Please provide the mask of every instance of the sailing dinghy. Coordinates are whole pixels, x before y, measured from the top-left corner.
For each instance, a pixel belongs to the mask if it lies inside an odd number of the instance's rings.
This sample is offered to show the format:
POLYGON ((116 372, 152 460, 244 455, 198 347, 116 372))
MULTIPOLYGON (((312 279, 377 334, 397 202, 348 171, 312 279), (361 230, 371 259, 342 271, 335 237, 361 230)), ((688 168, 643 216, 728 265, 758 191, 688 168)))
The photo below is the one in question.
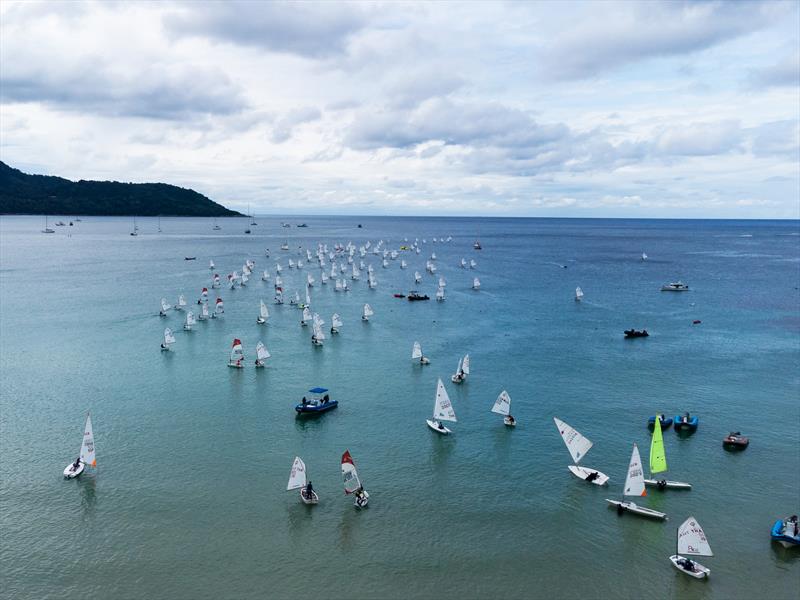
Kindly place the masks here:
POLYGON ((362 311, 362 321, 369 322, 369 317, 374 315, 374 313, 369 304, 365 304, 362 311))
POLYGON ((215 301, 215 309, 212 318, 216 318, 224 314, 224 304, 222 299, 218 297, 215 301))
POLYGON ((312 344, 316 346, 322 346, 324 341, 326 337, 322 329, 322 325, 324 325, 324 321, 317 313, 313 313, 312 339, 312 344))
POLYGON ((511 427, 515 427, 517 423, 515 418, 510 413, 510 408, 511 398, 505 389, 498 396, 491 410, 491 412, 505 416, 504 417, 504 425, 511 427))
POLYGON ((430 363, 429 359, 423 355, 419 341, 415 341, 413 345, 412 352, 411 360, 418 360, 421 365, 426 365, 430 363))
POLYGON ((167 311, 171 308, 169 304, 167 302, 165 298, 161 298, 161 308, 159 314, 159 316, 163 316, 162 317, 166 316, 167 311))
POLYGON ((581 288, 582 287, 576 287, 575 294, 575 300, 576 302, 580 302, 583 298, 584 294, 581 288))
POLYGON ((433 415, 432 419, 426 420, 428 427, 440 434, 446 435, 451 433, 451 430, 444 425, 441 421, 446 421, 457 422, 456 416, 453 409, 451 402, 441 379, 438 379, 433 415))
POLYGON ((257 357, 255 361, 255 367, 264 367, 265 365, 264 361, 271 356, 266 347, 260 340, 256 347, 256 351, 257 357))
POLYGON ((459 360, 457 371, 451 377, 451 381, 454 383, 461 383, 466 379, 470 372, 470 359, 468 354, 463 357, 464 358, 459 360))
POLYGON ((369 495, 364 488, 359 478, 352 458, 347 449, 342 456, 341 465, 345 494, 354 494, 354 506, 359 509, 366 507, 368 503, 369 495))
POLYGON ((307 476, 305 464, 300 457, 296 457, 291 468, 290 477, 287 486, 287 491, 296 489, 300 489, 300 498, 303 503, 309 505, 314 505, 318 503, 319 499, 318 495, 313 489, 311 482, 306 479, 307 476))
POLYGON ((638 496, 643 497, 647 495, 644 482, 643 469, 637 445, 634 443, 623 492, 623 500, 617 500, 605 499, 609 504, 616 507, 619 515, 626 511, 639 515, 651 518, 665 520, 668 516, 664 513, 640 506, 631 501, 625 501, 624 496, 638 496))
POLYGON ((691 490, 691 485, 688 483, 663 479, 657 480, 651 477, 656 474, 666 472, 668 468, 665 456, 665 451, 660 421, 660 419, 654 419, 654 425, 653 434, 651 440, 650 454, 649 458, 651 478, 643 480, 647 486, 654 486, 660 489, 671 488, 669 489, 691 490))
POLYGON ((179 297, 178 302, 175 306, 176 311, 177 310, 184 310, 187 305, 187 303, 184 295, 182 293, 179 297))
POLYGON ((676 548, 676 554, 669 557, 673 565, 680 571, 692 577, 699 579, 707 578, 710 573, 710 569, 682 555, 701 556, 714 556, 704 532, 694 517, 690 517, 677 529, 676 548))
POLYGON ((340 317, 338 313, 334 313, 332 317, 331 326, 330 330, 331 334, 339 334, 339 329, 343 324, 340 317))
POLYGON ((201 311, 198 317, 198 320, 204 321, 208 319, 209 317, 208 303, 203 303, 201 306, 201 311))
POLYGON ((554 417, 554 421, 559 432, 573 459, 575 464, 567 468, 577 477, 581 479, 592 483, 596 485, 603 485, 608 482, 609 477, 603 473, 595 469, 579 466, 580 461, 594 444, 587 438, 586 438, 569 425, 559 419, 554 417))
POLYGON ((241 341, 237 338, 234 338, 229 359, 228 366, 234 368, 243 368, 243 359, 244 361, 243 349, 241 341))
POLYGON ((308 322, 312 320, 312 315, 308 307, 304 307, 303 310, 301 320, 300 322, 301 326, 307 326, 308 322))
POLYGON ((480 285, 481 285, 479 280, 476 276, 473 281, 472 289, 477 291, 478 290, 480 289, 480 285))
POLYGON ((90 465, 96 468, 96 461, 94 441, 92 425, 90 414, 88 412, 85 424, 83 437, 78 457, 74 463, 71 463, 64 469, 63 474, 65 478, 70 479, 78 477, 84 470, 86 465, 90 465))
POLYGON ((269 317, 269 313, 268 309, 262 298, 260 301, 260 313, 256 320, 257 324, 265 324, 269 317))
POLYGON ((184 330, 188 331, 192 331, 192 327, 196 322, 194 315, 192 311, 187 311, 186 316, 185 322, 183 328, 184 330))
POLYGON ((172 331, 170 328, 165 328, 163 341, 161 345, 161 351, 170 351, 170 345, 176 341, 172 331))

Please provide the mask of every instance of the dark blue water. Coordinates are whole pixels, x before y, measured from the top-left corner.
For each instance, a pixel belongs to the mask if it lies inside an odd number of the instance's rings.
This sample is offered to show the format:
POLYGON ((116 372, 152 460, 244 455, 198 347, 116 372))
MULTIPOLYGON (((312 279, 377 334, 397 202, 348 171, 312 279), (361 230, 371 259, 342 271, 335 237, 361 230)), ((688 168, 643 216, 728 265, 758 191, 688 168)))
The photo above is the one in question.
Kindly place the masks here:
POLYGON ((38 217, 5 217, 0 220, 0 512, 0 587, 8 597, 221 598, 313 596, 320 597, 653 597, 717 598, 797 598, 800 554, 771 545, 768 533, 775 518, 800 512, 800 290, 800 226, 797 222, 374 218, 291 218, 310 227, 283 229, 278 218, 261 218, 249 236, 243 219, 221 220, 222 231, 214 232, 208 219, 171 219, 139 219, 141 235, 131 238, 129 219, 89 218, 45 236, 38 217), (315 350, 295 308, 272 306, 272 285, 258 279, 280 259, 286 289, 299 289, 306 272, 286 269, 298 246, 384 240, 395 249, 406 239, 427 238, 421 254, 400 253, 410 267, 400 271, 398 258, 385 270, 371 253, 379 288, 368 291, 364 276, 347 295, 316 283, 312 304, 328 323, 334 311, 345 320, 340 334, 315 350), (669 513, 666 524, 617 515, 603 499, 619 496, 633 441, 648 457, 647 415, 688 411, 701 417, 699 430, 686 439, 664 432, 670 478, 692 482, 692 492, 652 492, 641 503, 669 513), (179 314, 158 318, 159 298, 194 300, 209 282, 209 258, 223 276, 253 258, 257 269, 247 289, 222 290, 226 315, 184 334, 179 314), (713 571, 708 582, 690 580, 670 566, 677 526, 691 514, 703 525, 716 556, 700 560, 713 571), (557 415, 595 442, 585 462, 612 476, 608 489, 587 485, 568 474, 569 456, 551 420, 557 415), (77 455, 86 410, 93 414, 99 468, 66 482, 60 472, 77 455), (336 411, 314 422, 296 421, 292 408, 308 387, 325 385, 341 403, 336 411), (369 509, 357 513, 342 489, 338 458, 349 447, 372 499, 369 509), (445 381, 459 419, 448 439, 427 430, 438 376, 445 381), (303 457, 322 500, 311 510, 285 489, 293 456, 303 457), (423 271, 432 251, 448 283, 446 302, 410 303, 391 296, 416 287, 433 296, 436 279, 423 271), (241 337, 249 366, 259 339, 273 353, 267 369, 234 371, 225 366, 232 338, 241 337), (508 389, 519 427, 508 431, 490 409, 499 391, 508 389), (733 429, 751 437, 751 447, 739 454, 724 452, 720 440, 733 429), (471 354, 472 375, 461 387, 448 381, 461 355, 471 354), (419 339, 432 364, 421 369, 409 359, 413 342, 419 339), (165 325, 176 331, 175 351, 164 355, 158 348, 165 325), (679 279, 691 285, 689 293, 661 293, 661 284, 679 279), (260 297, 270 304, 270 325, 255 325, 260 297), (623 328, 648 328, 646 340, 623 340, 623 328), (376 311, 369 325, 359 322, 364 301, 376 311), (459 269, 460 258, 477 260, 477 271, 459 269), (479 293, 469 289, 474 275, 482 279, 479 293), (581 304, 573 300, 576 285, 586 293, 581 304), (413 286, 414 269, 424 274, 423 284, 413 286), (471 249, 479 234, 484 250, 471 249), (430 240, 450 235, 450 244, 430 240), (293 251, 278 251, 285 239, 293 251))

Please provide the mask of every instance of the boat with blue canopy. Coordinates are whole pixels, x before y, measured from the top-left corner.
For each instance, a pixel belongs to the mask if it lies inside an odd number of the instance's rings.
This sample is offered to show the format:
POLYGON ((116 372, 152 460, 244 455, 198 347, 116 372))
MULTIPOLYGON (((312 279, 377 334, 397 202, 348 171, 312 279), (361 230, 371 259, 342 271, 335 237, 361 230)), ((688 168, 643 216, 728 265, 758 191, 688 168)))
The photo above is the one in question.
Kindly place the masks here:
POLYGON ((676 431, 693 432, 698 428, 699 420, 697 416, 692 416, 687 412, 682 416, 676 415, 674 419, 674 428, 676 431))
MULTIPOLYGON (((660 423, 662 429, 665 429, 671 427, 673 423, 673 419, 663 414, 658 415, 660 423)), ((656 416, 650 416, 648 419, 648 428, 653 431, 655 423, 656 416)))
POLYGON ((296 412, 300 415, 319 414, 338 407, 338 401, 330 399, 327 388, 315 387, 309 390, 309 394, 313 395, 308 399, 305 395, 301 402, 295 406, 296 412))

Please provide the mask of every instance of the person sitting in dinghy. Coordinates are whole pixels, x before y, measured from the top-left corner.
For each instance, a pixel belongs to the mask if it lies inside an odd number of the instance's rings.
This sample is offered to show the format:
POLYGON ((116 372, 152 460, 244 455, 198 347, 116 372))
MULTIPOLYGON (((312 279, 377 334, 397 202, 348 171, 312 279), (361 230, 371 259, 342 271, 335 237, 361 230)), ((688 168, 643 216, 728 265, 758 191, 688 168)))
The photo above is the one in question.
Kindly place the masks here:
POLYGON ((71 465, 72 469, 71 469, 74 473, 80 466, 80 457, 78 457, 75 462, 71 465))
POLYGON ((586 478, 587 483, 588 482, 592 482, 598 478, 599 474, 595 471, 596 472, 591 472, 586 478))

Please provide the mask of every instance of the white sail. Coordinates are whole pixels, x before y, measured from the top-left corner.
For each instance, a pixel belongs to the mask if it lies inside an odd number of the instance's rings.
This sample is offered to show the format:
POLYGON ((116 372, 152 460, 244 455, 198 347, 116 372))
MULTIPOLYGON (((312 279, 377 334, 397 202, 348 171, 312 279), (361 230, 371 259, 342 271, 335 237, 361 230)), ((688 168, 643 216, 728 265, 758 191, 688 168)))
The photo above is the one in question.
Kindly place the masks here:
POLYGON ((507 416, 510 414, 510 407, 511 399, 509 395, 506 390, 503 390, 498 396, 491 410, 491 412, 502 415, 507 416))
POLYGON ((268 271, 265 269, 262 274, 262 278, 261 276, 262 281, 267 281, 270 279, 270 275, 268 271))
POLYGON ((440 276, 439 279, 438 284, 440 288, 442 288, 446 287, 446 281, 444 277, 440 276))
POLYGON ((164 344, 167 345, 174 343, 176 341, 172 331, 170 328, 165 328, 164 333, 164 344))
POLYGON ((369 318, 371 315, 372 317, 374 313, 369 304, 365 304, 363 308, 362 316, 365 318, 369 318))
POLYGON ((415 282, 417 283, 421 282, 422 278, 419 272, 417 271, 416 270, 414 274, 415 282))
POLYGON ((305 302, 306 306, 310 306, 311 305, 311 301, 310 292, 308 287, 306 287, 305 296, 305 302))
POLYGON ((224 304, 221 298, 217 298, 215 302, 215 313, 219 314, 224 313, 224 304))
POLYGON ((461 370, 465 376, 470 374, 470 359, 469 354, 465 355, 461 364, 461 370))
POLYGON ((281 287, 283 283, 282 279, 281 277, 276 275, 274 282, 274 286, 277 288, 281 287))
POLYGON ((576 287, 575 294, 575 298, 578 302, 579 301, 583 298, 584 294, 581 288, 582 287, 576 287))
POLYGON ((269 312, 267 307, 263 300, 260 300, 260 317, 266 320, 267 319, 269 318, 269 312))
POLYGON ((202 306, 201 311, 201 316, 200 318, 204 320, 208 318, 209 317, 209 313, 208 306, 205 302, 202 306))
POLYGON ((423 356, 420 343, 416 340, 413 345, 412 353, 411 358, 414 359, 419 359, 423 356))
POLYGON ((307 284, 312 287, 315 282, 315 280, 314 278, 309 272, 307 275, 307 284))
POLYGON ((257 358, 259 361, 263 361, 271 356, 264 344, 260 340, 256 347, 257 358))
POLYGON ((442 421, 449 421, 456 422, 457 419, 448 395, 440 378, 437 383, 437 387, 433 417, 433 418, 442 421))
POLYGON ((167 302, 165 298, 161 298, 161 311, 165 313, 166 312, 171 308, 169 304, 167 302))
POLYGON ((297 489, 306 486, 306 468, 304 463, 300 457, 296 457, 293 462, 287 486, 287 491, 297 489))
POLYGON ((209 263, 209 268, 210 270, 214 270, 215 269, 215 265, 213 260, 210 260, 209 263))
POLYGON ((182 293, 179 297, 177 307, 182 308, 186 306, 187 304, 185 298, 185 297, 182 293))
POLYGON ((312 316, 310 311, 307 307, 303 309, 301 323, 305 324, 306 323, 312 319, 312 316))
POLYGON ((554 417, 554 421, 564 442, 568 449, 572 457, 576 466, 594 444, 591 441, 583 436, 573 428, 559 419, 554 417))
POLYGON ((312 334, 315 340, 320 341, 325 340, 326 337, 321 327, 321 323, 314 323, 313 328, 313 332, 312 334))
POLYGON ((336 279, 335 286, 335 291, 342 291, 342 283, 340 279, 336 279))
POLYGON ((96 468, 96 459, 95 448, 92 424, 90 414, 87 413, 83 438, 80 450, 80 460, 85 464, 96 468))
POLYGON ((326 272, 322 270, 321 275, 321 283, 325 284, 328 280, 328 276, 326 272))
POLYGON ((703 530, 694 517, 690 516, 678 529, 677 547, 679 555, 714 556, 703 530))
POLYGON ((637 445, 634 443, 623 493, 626 496, 646 496, 646 492, 643 469, 637 445))
POLYGON ((353 461, 349 451, 345 451, 342 457, 341 467, 345 492, 347 494, 352 494, 362 487, 353 461))
POLYGON ((240 364, 244 357, 243 354, 243 347, 241 342, 238 338, 234 339, 231 350, 229 362, 231 364, 240 364))
POLYGON ((471 269, 475 269, 477 265, 477 264, 474 259, 471 259, 470 262, 470 267, 471 269))
POLYGON ((332 321, 331 324, 333 328, 337 328, 342 326, 343 324, 340 317, 338 313, 334 313, 332 317, 332 321))
POLYGON ((401 260, 401 266, 400 264, 401 269, 405 269, 407 268, 407 264, 405 260, 401 260))
POLYGON ((193 326, 196 322, 194 315, 192 311, 188 311, 186 315, 185 327, 189 328, 193 326))
POLYGON ((360 276, 360 272, 358 267, 355 263, 352 266, 352 273, 351 278, 354 280, 358 280, 360 276))
POLYGON ((281 267, 280 263, 276 263, 276 268, 275 266, 276 272, 278 274, 282 272, 282 265, 281 267))
POLYGON ((472 288, 476 290, 480 288, 480 282, 478 278, 477 277, 473 279, 473 284, 472 288))

